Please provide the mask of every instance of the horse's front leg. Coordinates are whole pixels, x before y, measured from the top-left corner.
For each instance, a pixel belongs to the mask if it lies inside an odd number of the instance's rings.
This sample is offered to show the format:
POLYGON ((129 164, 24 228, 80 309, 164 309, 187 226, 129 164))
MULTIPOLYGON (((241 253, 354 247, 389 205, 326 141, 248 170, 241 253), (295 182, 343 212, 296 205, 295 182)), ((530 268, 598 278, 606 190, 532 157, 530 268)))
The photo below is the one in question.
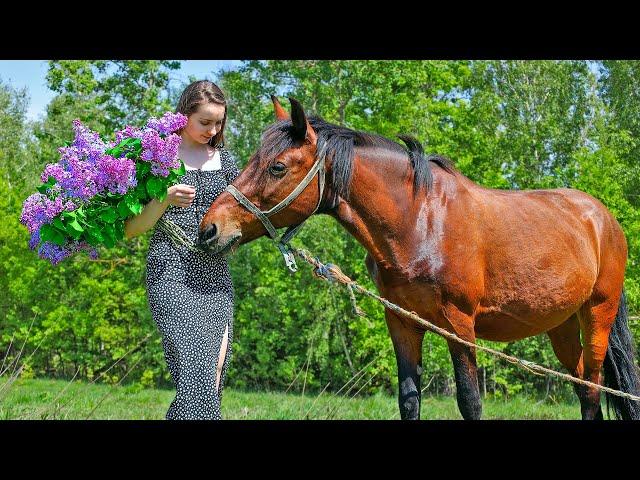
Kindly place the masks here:
POLYGON ((422 371, 422 344, 425 332, 410 326, 406 326, 400 318, 390 310, 385 309, 385 316, 395 351, 398 369, 399 399, 399 404, 401 419, 413 419, 418 420, 420 416, 420 400, 421 396, 420 383, 420 375, 422 371))

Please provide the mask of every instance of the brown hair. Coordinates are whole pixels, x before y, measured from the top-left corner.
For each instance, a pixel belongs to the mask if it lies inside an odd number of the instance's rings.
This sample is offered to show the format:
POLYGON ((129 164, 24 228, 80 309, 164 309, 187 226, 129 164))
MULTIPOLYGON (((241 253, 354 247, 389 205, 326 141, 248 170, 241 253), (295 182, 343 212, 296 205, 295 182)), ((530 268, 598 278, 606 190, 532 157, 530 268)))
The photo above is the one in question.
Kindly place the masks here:
POLYGON ((224 105, 225 109, 221 127, 219 132, 209 141, 209 145, 213 147, 224 147, 224 132, 227 116, 227 103, 223 92, 217 85, 210 81, 206 80, 200 80, 192 83, 185 88, 181 95, 176 108, 176 113, 180 113, 189 116, 195 112, 201 104, 213 103, 221 105, 224 105))

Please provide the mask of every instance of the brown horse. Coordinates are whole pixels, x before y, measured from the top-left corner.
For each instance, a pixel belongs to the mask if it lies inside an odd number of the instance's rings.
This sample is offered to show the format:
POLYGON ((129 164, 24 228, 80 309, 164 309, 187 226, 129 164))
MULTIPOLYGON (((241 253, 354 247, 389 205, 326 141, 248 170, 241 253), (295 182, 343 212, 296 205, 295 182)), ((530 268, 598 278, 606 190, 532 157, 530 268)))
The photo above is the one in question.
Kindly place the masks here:
MULTIPOLYGON (((598 383, 603 365, 605 385, 639 395, 640 385, 633 342, 627 323, 623 282, 628 247, 621 227, 602 203, 585 193, 567 188, 547 190, 509 191, 481 187, 455 170, 446 158, 433 155, 425 157, 420 143, 409 137, 400 137, 408 148, 383 137, 336 126, 315 117, 307 118, 300 104, 291 98, 291 118, 273 96, 277 121, 264 132, 261 146, 232 186, 215 200, 200 224, 200 246, 212 252, 224 252, 267 234, 274 237, 275 228, 299 224, 315 212, 331 215, 367 249, 366 265, 382 296, 466 340, 483 339, 508 342, 547 332, 558 359, 572 375, 598 383), (313 180, 316 171, 323 174, 317 185, 313 180)), ((386 320, 397 358, 401 418, 419 419, 422 344, 425 330, 386 309, 386 320)), ((482 409, 478 385, 475 350, 451 341, 448 345, 454 366, 459 410, 465 419, 480 419, 482 409)), ((583 419, 603 419, 599 389, 576 385, 583 419)), ((617 418, 640 419, 640 403, 607 394, 617 418)))

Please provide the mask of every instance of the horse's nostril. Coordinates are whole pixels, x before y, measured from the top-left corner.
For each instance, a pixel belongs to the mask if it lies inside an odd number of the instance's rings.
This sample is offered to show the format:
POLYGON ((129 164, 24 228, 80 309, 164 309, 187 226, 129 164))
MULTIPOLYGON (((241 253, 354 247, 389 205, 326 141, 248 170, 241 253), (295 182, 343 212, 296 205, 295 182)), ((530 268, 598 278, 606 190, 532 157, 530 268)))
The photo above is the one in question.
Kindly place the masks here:
POLYGON ((216 237, 217 231, 215 224, 211 224, 203 231, 205 232, 201 232, 199 240, 201 244, 205 244, 209 242, 214 238, 216 237))

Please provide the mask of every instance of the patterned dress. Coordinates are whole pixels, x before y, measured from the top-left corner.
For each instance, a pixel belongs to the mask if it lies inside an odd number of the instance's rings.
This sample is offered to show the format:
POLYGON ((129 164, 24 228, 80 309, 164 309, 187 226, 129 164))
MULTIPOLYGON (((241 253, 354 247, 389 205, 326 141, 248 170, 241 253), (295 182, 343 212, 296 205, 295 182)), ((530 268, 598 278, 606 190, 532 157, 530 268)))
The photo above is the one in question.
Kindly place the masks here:
MULTIPOLYGON (((176 388, 176 395, 166 414, 166 419, 221 419, 220 404, 225 377, 232 351, 234 298, 234 292, 228 264, 226 258, 201 252, 196 253, 183 246, 176 247, 167 235, 155 227, 149 246, 146 267, 147 298, 153 319, 161 333, 165 359, 176 388), (224 333, 228 326, 228 344, 221 374, 219 390, 216 390, 217 364, 224 333)), ((165 211, 162 218, 170 220, 180 227, 194 243, 197 239, 197 233, 200 222, 211 204, 238 175, 239 171, 232 156, 223 147, 220 151, 220 168, 216 170, 188 170, 180 180, 182 184, 192 185, 195 189, 195 198, 190 207, 169 206, 165 211)))

